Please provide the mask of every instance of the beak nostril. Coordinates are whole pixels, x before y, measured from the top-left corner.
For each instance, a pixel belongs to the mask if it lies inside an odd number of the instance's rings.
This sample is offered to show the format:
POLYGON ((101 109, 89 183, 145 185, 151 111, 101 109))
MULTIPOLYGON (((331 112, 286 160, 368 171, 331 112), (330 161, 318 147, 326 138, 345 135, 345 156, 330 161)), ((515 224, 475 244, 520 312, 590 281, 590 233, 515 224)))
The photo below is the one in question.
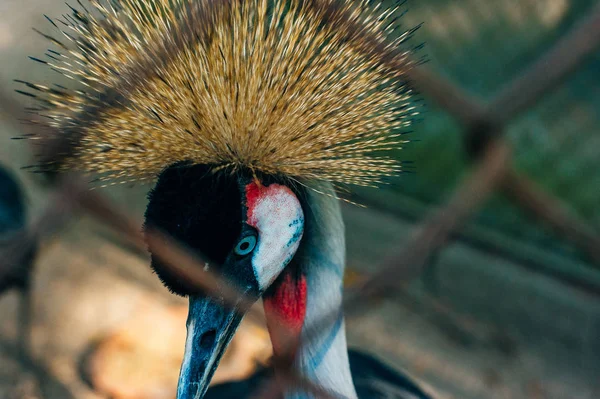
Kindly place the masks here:
POLYGON ((205 350, 208 350, 212 348, 214 344, 216 337, 216 330, 212 329, 207 331, 203 334, 202 335, 200 339, 200 347, 205 350))

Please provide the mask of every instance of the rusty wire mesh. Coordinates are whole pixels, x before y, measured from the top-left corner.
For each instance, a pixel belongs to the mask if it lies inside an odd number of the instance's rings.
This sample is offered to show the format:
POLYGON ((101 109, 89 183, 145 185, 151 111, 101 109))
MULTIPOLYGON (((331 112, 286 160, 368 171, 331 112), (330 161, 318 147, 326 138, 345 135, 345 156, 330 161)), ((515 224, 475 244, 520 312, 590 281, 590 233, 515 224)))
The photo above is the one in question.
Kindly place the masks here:
MULTIPOLYGON (((574 29, 555 43, 550 50, 516 78, 504 86, 492 100, 485 102, 470 95, 447 79, 429 69, 425 63, 410 71, 409 79, 426 99, 437 104, 461 124, 464 134, 463 139, 474 163, 472 171, 458 186, 446 204, 433 211, 415 227, 412 235, 401 247, 387 257, 374 274, 352 287, 345 293, 344 308, 347 317, 363 312, 373 305, 371 299, 387 295, 398 295, 410 281, 420 274, 428 260, 451 241, 465 224, 495 191, 502 191, 516 204, 587 253, 594 263, 600 265, 600 236, 594 228, 571 212, 560 200, 545 192, 513 167, 513 150, 504 135, 506 125, 533 106, 559 85, 600 46, 600 5, 597 5, 574 29)), ((27 232, 18 236, 0 257, 0 279, 14 266, 29 248, 34 239, 50 236, 76 212, 85 212, 118 231, 140 252, 145 252, 148 244, 158 256, 176 272, 209 294, 222 296, 228 304, 235 304, 243 311, 251 310, 249 316, 261 319, 265 316, 251 309, 254 298, 246 298, 219 276, 202 270, 203 260, 159 231, 150 231, 142 238, 139 221, 133 219, 97 191, 90 191, 82 178, 73 174, 56 179, 53 196, 40 216, 31 222, 27 232)), ((335 392, 328 392, 311 382, 295 370, 289 358, 295 355, 289 352, 288 357, 276 358, 277 377, 268 386, 260 387, 256 397, 267 398, 275 397, 281 392, 283 384, 293 384, 324 398, 339 398, 335 392)), ((16 121, 23 114, 19 106, 1 90, 0 95, 0 109, 16 121)), ((319 331, 318 325, 327 325, 338 311, 319 321, 311 330, 319 331)), ((387 61, 391 67, 400 67, 391 56, 387 61)), ((448 312, 441 303, 434 305, 442 312, 448 312)), ((26 131, 39 128, 18 126, 26 131)), ((383 51, 374 44, 373 51, 383 51)), ((284 329, 277 333, 287 337, 284 329)))

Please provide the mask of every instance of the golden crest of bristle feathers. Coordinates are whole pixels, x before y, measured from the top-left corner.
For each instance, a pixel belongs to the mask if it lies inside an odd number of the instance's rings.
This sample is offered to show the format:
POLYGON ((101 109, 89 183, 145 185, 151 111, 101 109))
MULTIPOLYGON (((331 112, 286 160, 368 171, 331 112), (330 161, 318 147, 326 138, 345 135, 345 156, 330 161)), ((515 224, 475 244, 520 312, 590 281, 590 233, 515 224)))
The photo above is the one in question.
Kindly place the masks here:
POLYGON ((405 143, 401 136, 417 114, 404 73, 412 64, 407 61, 412 49, 401 49, 413 31, 399 28, 400 5, 389 10, 376 1, 332 0, 137 0, 105 1, 92 0, 59 19, 51 20, 56 33, 43 34, 55 43, 45 59, 34 58, 75 81, 73 88, 26 83, 42 104, 38 110, 71 146, 59 159, 51 159, 46 166, 88 171, 112 180, 143 180, 156 177, 165 167, 181 161, 212 165, 216 168, 241 167, 300 180, 320 179, 340 184, 374 185, 383 177, 396 174, 401 166, 384 153, 405 143), (404 63, 405 68, 389 68, 383 60, 384 54, 404 63), (366 37, 374 38, 384 52, 373 52, 366 37))

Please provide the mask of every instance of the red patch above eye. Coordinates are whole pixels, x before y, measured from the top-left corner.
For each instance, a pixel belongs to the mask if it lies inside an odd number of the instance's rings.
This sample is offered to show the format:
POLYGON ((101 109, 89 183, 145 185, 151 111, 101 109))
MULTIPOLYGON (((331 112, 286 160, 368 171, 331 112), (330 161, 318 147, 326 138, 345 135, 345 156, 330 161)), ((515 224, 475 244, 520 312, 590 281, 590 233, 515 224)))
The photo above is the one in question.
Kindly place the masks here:
POLYGON ((268 197, 277 197, 277 195, 286 192, 290 194, 290 196, 294 196, 290 189, 284 186, 277 184, 272 184, 268 186, 263 186, 253 181, 245 186, 246 193, 247 223, 252 226, 256 227, 257 221, 255 215, 255 211, 258 204, 264 199, 268 197))
POLYGON ((249 219, 251 218, 250 215, 255 208, 256 205, 262 195, 262 191, 264 191, 264 187, 257 185, 256 182, 252 182, 246 185, 246 205, 249 213, 248 218, 249 219))

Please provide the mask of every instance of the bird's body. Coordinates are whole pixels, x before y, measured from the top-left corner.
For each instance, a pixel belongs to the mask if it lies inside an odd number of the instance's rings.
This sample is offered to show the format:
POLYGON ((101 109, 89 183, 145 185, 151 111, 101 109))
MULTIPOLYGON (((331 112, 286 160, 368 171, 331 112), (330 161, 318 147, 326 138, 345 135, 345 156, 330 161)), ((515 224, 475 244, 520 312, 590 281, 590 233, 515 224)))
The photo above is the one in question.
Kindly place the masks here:
POLYGON ((25 213, 25 207, 23 194, 21 188, 17 182, 15 177, 4 168, 0 166, 0 237, 7 236, 23 229, 26 220, 25 213))
MULTIPOLYGON (((374 357, 358 350, 350 349, 348 353, 350 367, 358 399, 428 399, 429 395, 422 390, 411 378, 401 373, 374 357)), ((205 399, 240 399, 253 398, 257 387, 264 387, 274 376, 273 370, 269 368, 261 368, 247 379, 219 384, 212 387, 208 390, 205 399)))
MULTIPOLYGON (((414 31, 399 25, 400 7, 387 8, 375 0, 134 0, 112 1, 90 0, 91 11, 83 7, 53 24, 62 38, 43 34, 57 46, 42 63, 78 82, 76 87, 42 85, 21 81, 42 104, 37 110, 62 137, 66 147, 41 162, 42 169, 65 170, 75 169, 98 173, 101 179, 128 181, 159 178, 149 197, 145 227, 162 230, 211 261, 203 269, 215 271, 253 298, 262 297, 275 355, 282 356, 294 350, 296 366, 306 377, 325 388, 351 399, 357 397, 348 358, 342 309, 342 280, 345 262, 344 227, 334 185, 373 186, 401 171, 401 165, 385 152, 406 142, 401 136, 418 112, 405 76, 413 49, 404 46, 414 31)), ((244 314, 238 306, 226 307, 222 296, 208 297, 175 271, 150 247, 153 268, 171 291, 190 297, 186 347, 179 380, 177 399, 202 399, 221 357, 244 314)), ((308 393, 292 388, 284 393, 287 399, 310 398, 308 393)))
POLYGON ((18 327, 18 340, 19 348, 23 354, 27 353, 30 335, 30 290, 31 278, 38 247, 37 239, 28 233, 25 197, 17 178, 7 170, 0 166, 0 291, 0 295, 12 289, 17 289, 21 293, 18 327))
POLYGON ((25 241, 26 213, 25 199, 21 188, 15 177, 5 169, 0 166, 0 254, 3 260, 0 270, 0 294, 12 288, 24 290, 28 287, 31 270, 36 250, 35 245, 26 246, 29 242, 25 241))

